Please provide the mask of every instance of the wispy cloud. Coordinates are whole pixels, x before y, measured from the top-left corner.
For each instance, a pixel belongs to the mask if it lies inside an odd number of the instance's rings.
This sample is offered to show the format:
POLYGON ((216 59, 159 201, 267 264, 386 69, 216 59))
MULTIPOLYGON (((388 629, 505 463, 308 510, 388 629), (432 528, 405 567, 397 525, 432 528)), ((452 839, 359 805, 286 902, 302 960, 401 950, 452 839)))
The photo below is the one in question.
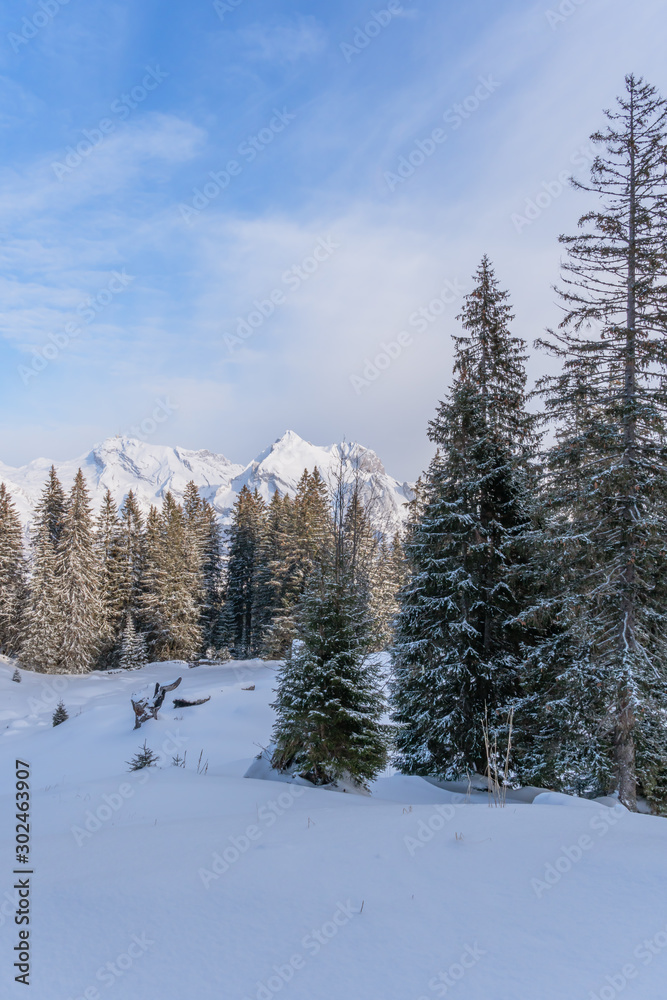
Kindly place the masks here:
POLYGON ((327 46, 327 33, 321 24, 313 17, 301 17, 293 23, 256 23, 240 29, 236 33, 236 37, 246 48, 249 58, 277 62, 292 63, 304 57, 311 57, 317 55, 327 46))

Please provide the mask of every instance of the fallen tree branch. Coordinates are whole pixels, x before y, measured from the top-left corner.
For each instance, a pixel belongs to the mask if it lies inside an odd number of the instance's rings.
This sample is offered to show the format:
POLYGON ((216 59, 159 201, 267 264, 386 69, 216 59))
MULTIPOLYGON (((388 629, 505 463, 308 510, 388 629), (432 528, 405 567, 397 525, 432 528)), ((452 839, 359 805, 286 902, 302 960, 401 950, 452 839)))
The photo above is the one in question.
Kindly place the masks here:
POLYGON ((211 699, 211 695, 204 698, 195 700, 179 699, 174 699, 173 704, 174 708, 178 708, 189 707, 200 705, 205 703, 211 699))
POLYGON ((140 728, 141 724, 150 718, 157 719, 159 710, 164 701, 166 694, 179 686, 182 678, 180 678, 168 685, 155 684, 155 688, 151 695, 150 686, 131 695, 131 701, 135 716, 135 729, 140 728))

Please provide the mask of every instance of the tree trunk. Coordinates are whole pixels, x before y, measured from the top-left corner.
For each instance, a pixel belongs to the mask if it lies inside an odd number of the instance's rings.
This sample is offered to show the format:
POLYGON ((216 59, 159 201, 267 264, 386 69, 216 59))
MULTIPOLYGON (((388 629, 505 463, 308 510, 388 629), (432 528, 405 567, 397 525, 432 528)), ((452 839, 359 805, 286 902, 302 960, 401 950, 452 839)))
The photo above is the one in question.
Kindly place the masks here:
POLYGON ((631 689, 627 660, 635 652, 635 560, 633 530, 634 507, 636 499, 631 488, 636 470, 636 408, 637 404, 636 341, 637 334, 636 325, 636 180, 633 89, 631 96, 629 153, 630 157, 628 241, 627 320, 624 383, 624 446, 623 463, 626 473, 624 483, 626 495, 623 516, 624 546, 623 595, 619 641, 619 656, 623 665, 623 678, 617 706, 617 719, 614 735, 614 757, 618 791, 622 802, 629 808, 636 812, 636 780, 634 735, 635 717, 630 705, 631 689))

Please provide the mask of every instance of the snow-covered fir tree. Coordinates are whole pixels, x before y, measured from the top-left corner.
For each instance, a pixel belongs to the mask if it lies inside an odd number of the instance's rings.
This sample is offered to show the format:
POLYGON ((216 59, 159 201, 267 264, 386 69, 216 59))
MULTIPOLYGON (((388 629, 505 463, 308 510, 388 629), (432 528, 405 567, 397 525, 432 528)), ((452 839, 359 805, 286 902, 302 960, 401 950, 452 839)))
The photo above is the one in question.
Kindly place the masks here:
POLYGON ((607 112, 607 126, 591 137, 598 148, 589 183, 574 186, 595 196, 598 202, 581 218, 579 234, 560 238, 567 251, 559 290, 565 318, 546 343, 561 365, 560 373, 542 380, 548 415, 557 425, 557 439, 547 458, 552 512, 553 551, 563 568, 560 598, 571 629, 590 650, 590 664, 582 660, 580 677, 563 692, 566 714, 581 688, 596 685, 601 694, 588 738, 607 754, 608 791, 616 790, 630 810, 636 807, 637 784, 648 795, 667 800, 666 656, 667 502, 666 454, 667 293, 667 104, 650 85, 630 75, 615 110, 607 112))
POLYGON ((157 650, 164 642, 167 632, 161 606, 161 596, 167 585, 162 524, 159 511, 155 505, 151 505, 146 521, 143 550, 143 572, 141 578, 141 590, 139 598, 141 628, 146 637, 149 655, 153 659, 158 659, 157 650))
POLYGON ((294 518, 294 505, 289 495, 276 490, 267 508, 265 529, 261 535, 256 576, 256 628, 261 638, 260 653, 267 658, 281 658, 289 644, 285 642, 283 629, 276 623, 293 610, 294 598, 291 587, 297 560, 297 536, 294 518))
POLYGON ((296 633, 295 610, 306 588, 310 573, 321 561, 331 540, 331 504, 328 488, 316 467, 312 473, 305 469, 298 484, 293 502, 285 496, 282 501, 282 510, 274 544, 269 555, 267 566, 273 592, 270 623, 265 625, 262 640, 262 649, 266 655, 281 657, 288 653, 296 633))
POLYGON ((117 545, 118 557, 120 565, 120 585, 122 597, 122 612, 130 611, 135 614, 139 606, 139 597, 141 592, 145 558, 144 521, 134 493, 131 489, 125 498, 119 513, 119 528, 117 545))
POLYGON ((19 651, 20 640, 21 619, 25 597, 26 579, 26 566, 23 543, 23 533, 17 511, 4 483, 0 483, 0 651, 9 656, 19 651))
POLYGON ((164 498, 161 513, 152 507, 148 518, 145 539, 145 567, 141 605, 142 630, 146 633, 149 655, 155 660, 178 659, 192 659, 201 651, 202 643, 197 597, 199 592, 199 579, 194 571, 191 544, 182 508, 168 491, 164 498))
POLYGON ((65 492, 58 478, 55 467, 52 465, 49 471, 49 477, 39 502, 35 509, 35 520, 44 526, 44 528, 54 547, 58 545, 62 532, 66 506, 66 499, 65 492))
POLYGON ((117 506, 109 490, 105 494, 97 522, 96 539, 96 548, 99 566, 99 582, 102 624, 100 638, 99 666, 103 669, 115 665, 118 655, 124 608, 123 577, 123 564, 121 556, 121 529, 117 506))
POLYGON ((531 584, 532 607, 526 610, 525 619, 535 630, 535 644, 526 648, 526 655, 521 671, 521 691, 513 703, 513 762, 516 778, 521 784, 550 788, 567 793, 593 797, 606 792, 609 775, 609 742, 600 735, 598 722, 604 710, 601 676, 592 657, 589 645, 573 630, 560 593, 563 585, 562 560, 548 537, 546 544, 540 545, 539 534, 545 527, 538 522, 535 528, 535 543, 532 562, 525 580, 531 584))
POLYGON ((128 611, 121 635, 118 664, 123 669, 135 669, 144 665, 147 661, 147 654, 146 643, 143 635, 137 631, 133 615, 128 611))
POLYGON ((176 503, 170 492, 164 498, 161 514, 164 564, 166 571, 163 578, 166 585, 162 593, 165 620, 168 628, 167 647, 160 651, 160 658, 175 658, 192 659, 197 656, 202 647, 202 636, 199 621, 200 615, 201 581, 200 568, 192 553, 192 544, 182 506, 176 503))
POLYGON ((183 507, 189 545, 191 564, 189 568, 200 611, 200 622, 203 649, 218 646, 222 605, 221 536, 218 520, 214 509, 200 494, 193 481, 187 484, 184 496, 183 507))
POLYGON ((381 681, 377 668, 368 658, 373 624, 367 607, 367 595, 356 583, 341 542, 313 568, 296 616, 297 648, 279 671, 276 703, 277 718, 273 734, 274 747, 273 764, 277 769, 293 768, 317 785, 348 777, 364 788, 385 767, 389 733, 381 721, 384 705, 381 681))
POLYGON ((370 610, 375 626, 375 649, 384 650, 392 645, 396 619, 399 612, 399 594, 407 580, 407 568, 401 535, 397 531, 391 540, 384 535, 380 538, 374 563, 370 600, 370 610))
POLYGON ((228 646, 235 659, 241 659, 258 654, 262 643, 263 616, 258 606, 258 599, 265 591, 260 586, 259 573, 266 529, 266 504, 256 491, 252 492, 244 485, 232 510, 232 522, 227 532, 228 548, 227 578, 225 588, 225 605, 223 615, 223 645, 228 646))
POLYGON ((93 668, 100 649, 100 640, 104 623, 100 586, 100 567, 97 556, 91 505, 83 474, 79 468, 67 501, 56 554, 57 582, 56 598, 59 604, 62 627, 60 639, 59 670, 70 673, 84 673, 93 668))
POLYGON ((20 656, 22 663, 37 671, 55 672, 60 668, 61 658, 63 625, 62 604, 60 599, 59 574, 56 555, 62 534, 65 511, 65 494, 52 465, 49 478, 36 509, 32 529, 32 557, 28 593, 21 631, 20 656))
POLYGON ((355 482, 344 486, 339 492, 344 494, 344 510, 338 511, 334 508, 334 521, 342 518, 341 528, 349 567, 357 586, 366 593, 370 602, 371 591, 375 581, 380 542, 380 535, 374 528, 367 508, 362 497, 359 484, 355 482))
POLYGON ((521 579, 526 534, 530 526, 531 459, 535 448, 534 419, 527 410, 524 342, 510 333, 512 316, 506 292, 500 289, 488 258, 484 256, 460 317, 465 333, 455 339, 454 384, 429 425, 429 437, 439 448, 420 487, 412 512, 406 548, 412 578, 401 593, 393 655, 395 675, 393 695, 398 747, 397 762, 403 771, 451 778, 486 769, 483 724, 487 709, 492 730, 501 727, 507 707, 519 692, 521 664, 534 635, 520 616, 528 601, 521 579))
POLYGON ((66 708, 62 700, 60 700, 57 705, 52 717, 52 724, 54 727, 61 724, 69 718, 66 708))

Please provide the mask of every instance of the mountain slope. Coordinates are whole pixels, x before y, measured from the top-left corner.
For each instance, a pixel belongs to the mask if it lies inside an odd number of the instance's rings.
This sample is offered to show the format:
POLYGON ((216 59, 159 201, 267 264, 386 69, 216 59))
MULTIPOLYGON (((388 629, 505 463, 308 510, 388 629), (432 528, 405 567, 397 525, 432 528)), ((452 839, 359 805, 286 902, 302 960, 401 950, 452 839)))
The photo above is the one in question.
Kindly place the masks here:
POLYGON ((357 444, 346 443, 320 447, 310 444, 290 430, 246 466, 233 463, 224 456, 205 450, 194 451, 176 447, 148 444, 132 438, 119 436, 107 439, 84 456, 60 463, 41 458, 17 469, 0 463, 0 478, 13 496, 23 522, 29 523, 47 477, 50 466, 54 464, 65 489, 69 489, 77 469, 81 467, 90 489, 95 507, 99 507, 107 488, 120 505, 130 489, 134 490, 145 513, 169 491, 180 500, 187 483, 192 479, 225 522, 240 490, 246 485, 269 500, 275 489, 293 494, 305 468, 312 472, 317 465, 325 480, 331 480, 338 469, 342 469, 348 478, 354 476, 356 468, 367 500, 374 498, 374 515, 377 522, 394 531, 402 522, 405 515, 404 503, 412 497, 410 486, 389 476, 375 453, 357 444))

